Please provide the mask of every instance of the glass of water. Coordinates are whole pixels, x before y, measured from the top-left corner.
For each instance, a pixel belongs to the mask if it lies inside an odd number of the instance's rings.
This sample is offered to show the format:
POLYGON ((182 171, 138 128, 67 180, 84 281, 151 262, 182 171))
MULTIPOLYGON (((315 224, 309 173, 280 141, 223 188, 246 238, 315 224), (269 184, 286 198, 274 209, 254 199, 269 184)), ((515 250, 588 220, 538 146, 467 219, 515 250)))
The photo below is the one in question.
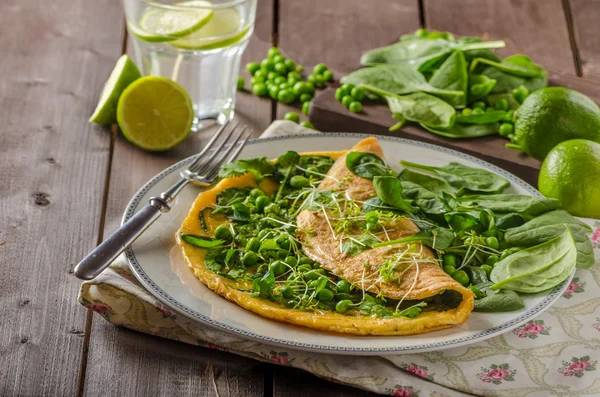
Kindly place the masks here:
POLYGON ((132 38, 135 60, 143 75, 156 75, 170 78, 183 86, 187 91, 193 103, 195 117, 193 129, 198 130, 207 125, 205 120, 215 120, 221 124, 233 118, 236 90, 241 58, 253 31, 256 11, 256 0, 193 0, 189 1, 173 0, 123 0, 129 33, 132 38))

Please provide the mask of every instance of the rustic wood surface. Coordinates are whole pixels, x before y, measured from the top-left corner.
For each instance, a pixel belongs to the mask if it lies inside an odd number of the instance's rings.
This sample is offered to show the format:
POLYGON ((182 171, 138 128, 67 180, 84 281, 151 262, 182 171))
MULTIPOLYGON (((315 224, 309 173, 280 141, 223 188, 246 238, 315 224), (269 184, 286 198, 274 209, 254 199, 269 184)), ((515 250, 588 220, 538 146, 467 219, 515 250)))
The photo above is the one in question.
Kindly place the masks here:
MULTIPOLYGON (((4 309, 0 323, 0 355, 4 364, 0 373, 0 396, 110 395, 253 396, 301 397, 308 396, 366 396, 370 393, 333 384, 298 370, 261 363, 227 353, 187 345, 115 327, 83 310, 76 300, 80 282, 71 275, 73 265, 99 241, 118 226, 125 204, 141 185, 160 170, 197 151, 214 130, 193 135, 186 145, 159 155, 145 153, 124 142, 117 130, 90 125, 87 120, 116 58, 126 50, 121 2, 53 1, 51 6, 39 0, 4 0, 0 18, 0 46, 5 56, 0 66, 0 213, 0 303, 4 309)), ((600 41, 597 28, 600 11, 599 0, 517 0, 379 0, 367 2, 356 0, 259 0, 256 30, 242 62, 261 60, 272 43, 278 43, 284 53, 307 67, 323 61, 340 75, 356 69, 361 52, 396 40, 399 34, 415 30, 422 23, 431 29, 448 30, 460 35, 483 35, 508 41, 502 55, 521 52, 562 74, 551 74, 559 83, 584 91, 598 99, 600 82, 586 82, 563 73, 600 80, 600 41)), ((237 98, 236 117, 254 128, 256 135, 291 108, 241 92, 237 98)), ((382 107, 366 110, 375 117, 354 116, 330 104, 322 113, 334 129, 351 120, 352 129, 379 132, 389 124, 372 122, 386 116, 382 107)))

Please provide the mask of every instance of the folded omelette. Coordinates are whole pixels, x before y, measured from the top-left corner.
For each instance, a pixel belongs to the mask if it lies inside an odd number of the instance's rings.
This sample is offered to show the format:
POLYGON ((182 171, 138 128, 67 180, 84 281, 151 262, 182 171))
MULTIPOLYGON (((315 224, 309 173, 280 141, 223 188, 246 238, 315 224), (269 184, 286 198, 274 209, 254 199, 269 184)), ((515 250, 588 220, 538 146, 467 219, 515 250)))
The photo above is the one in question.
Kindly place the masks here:
MULTIPOLYGON (((353 174, 346 166, 347 151, 303 154, 316 166, 325 158, 335 161, 323 176, 300 163, 297 168, 308 175, 312 172, 322 180, 296 190, 290 189, 282 204, 287 214, 294 214, 295 222, 268 208, 255 208, 255 194, 261 192, 281 203, 282 184, 290 184, 289 174, 268 175, 257 184, 254 172, 223 179, 211 189, 199 194, 177 235, 177 241, 190 268, 201 282, 218 294, 248 310, 267 318, 320 330, 359 335, 406 335, 423 333, 464 323, 473 309, 474 294, 446 274, 432 252, 422 244, 400 244, 370 249, 365 239, 363 203, 376 196, 372 181, 353 174), (251 225, 253 218, 273 227, 273 233, 251 225), (230 242, 216 238, 230 235, 216 229, 223 224, 231 228, 230 242), (259 243, 252 253, 246 252, 255 240, 259 243), (289 237, 287 244, 275 245, 284 239, 282 235, 289 237), (248 216, 245 211, 259 213, 248 216), (189 243, 201 240, 199 245, 189 243), (351 290, 339 289, 345 285, 351 290)), ((377 241, 387 241, 413 235, 420 230, 409 218, 372 211, 366 215, 378 217, 378 225, 367 235, 377 241)), ((383 159, 383 152, 376 138, 366 138, 349 151, 372 153, 383 159)))

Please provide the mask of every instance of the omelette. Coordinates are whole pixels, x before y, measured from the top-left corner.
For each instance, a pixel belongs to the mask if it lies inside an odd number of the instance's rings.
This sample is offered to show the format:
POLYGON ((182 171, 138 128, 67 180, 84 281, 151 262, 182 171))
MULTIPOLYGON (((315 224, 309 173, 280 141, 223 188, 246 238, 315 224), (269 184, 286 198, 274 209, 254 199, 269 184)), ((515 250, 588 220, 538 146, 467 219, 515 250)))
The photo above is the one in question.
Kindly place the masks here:
MULTIPOLYGON (((403 335, 418 334, 462 324, 467 320, 474 306, 474 294, 445 273, 431 250, 420 243, 398 244, 372 248, 370 241, 388 241, 414 235, 420 230, 408 217, 376 211, 364 212, 362 208, 366 201, 377 196, 372 181, 353 174, 346 166, 347 151, 297 154, 290 152, 276 163, 280 167, 272 169, 263 161, 260 167, 265 176, 231 167, 233 176, 223 178, 214 187, 199 194, 177 234, 177 242, 189 267, 200 281, 216 293, 248 310, 267 318, 324 331, 358 335, 403 335), (376 218, 370 227, 366 220, 376 218)), ((376 138, 366 138, 349 151, 371 153, 383 159, 383 152, 376 138)), ((244 165, 257 163, 261 159, 250 159, 244 165)))

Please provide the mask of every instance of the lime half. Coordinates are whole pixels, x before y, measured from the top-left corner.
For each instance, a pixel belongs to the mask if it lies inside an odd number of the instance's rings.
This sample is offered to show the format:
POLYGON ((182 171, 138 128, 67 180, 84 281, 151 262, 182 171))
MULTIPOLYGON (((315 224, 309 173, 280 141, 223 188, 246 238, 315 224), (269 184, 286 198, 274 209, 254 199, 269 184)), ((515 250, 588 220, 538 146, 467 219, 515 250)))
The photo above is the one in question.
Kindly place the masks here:
MULTIPOLYGON (((169 43, 171 45, 182 49, 195 50, 207 50, 225 47, 234 44, 242 39, 249 31, 249 27, 242 28, 240 14, 234 9, 229 8, 225 9, 216 9, 210 21, 200 29, 185 37, 169 43)), ((190 1, 183 3, 178 3, 178 5, 191 6, 195 6, 198 1, 190 1)))
POLYGON ((132 60, 126 55, 122 55, 118 60, 103 89, 97 107, 88 121, 105 125, 112 124, 118 122, 116 117, 118 100, 124 90, 133 82, 141 77, 140 72, 132 60))
POLYGON ((135 145, 143 149, 151 151, 162 151, 170 149, 184 140, 190 132, 194 116, 192 102, 185 89, 175 82, 165 77, 147 76, 139 79, 125 89, 118 102, 117 115, 118 124, 125 138, 135 145))
POLYGON ((170 41, 191 34, 206 25, 213 18, 213 9, 199 7, 210 7, 213 5, 208 1, 191 1, 193 2, 180 3, 168 8, 163 8, 153 7, 144 12, 140 18, 138 26, 128 22, 129 30, 139 38, 145 41, 156 42, 170 41), (182 5, 189 5, 186 3, 195 3, 186 9, 182 9, 182 5))

